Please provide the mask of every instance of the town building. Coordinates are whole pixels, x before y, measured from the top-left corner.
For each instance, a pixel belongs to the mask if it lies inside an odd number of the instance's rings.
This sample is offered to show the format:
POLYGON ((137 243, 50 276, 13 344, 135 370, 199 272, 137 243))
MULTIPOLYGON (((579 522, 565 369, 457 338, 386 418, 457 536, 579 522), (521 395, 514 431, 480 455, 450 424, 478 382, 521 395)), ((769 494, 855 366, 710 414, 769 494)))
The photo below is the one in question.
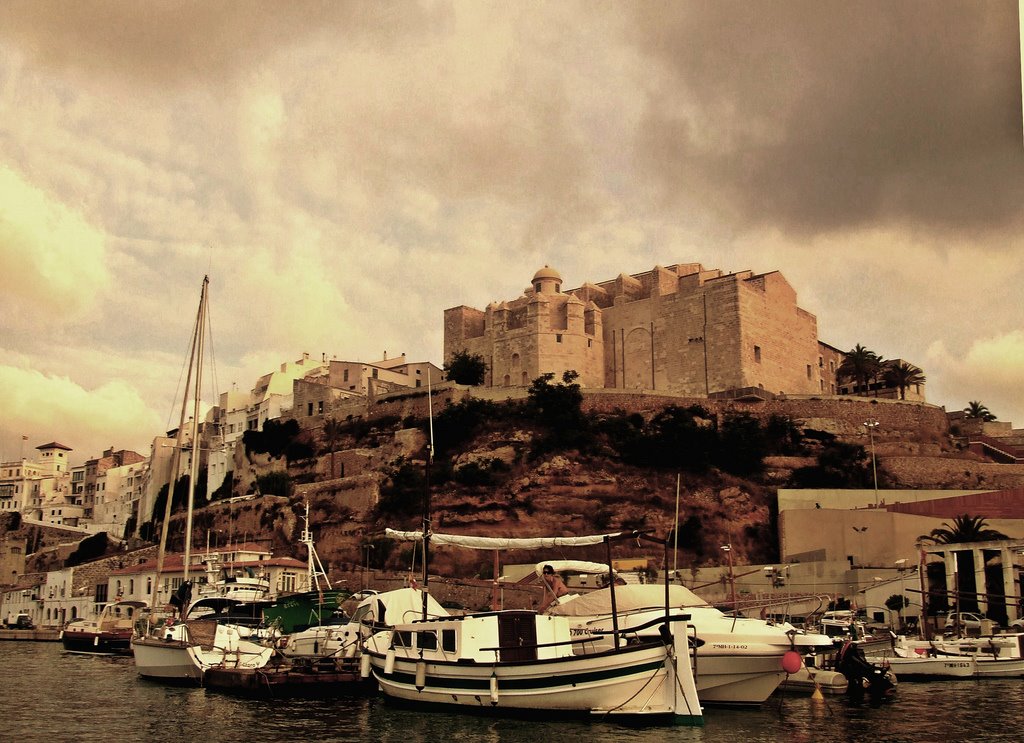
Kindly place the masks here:
POLYGON ((834 394, 842 352, 818 341, 817 317, 798 306, 796 292, 781 273, 725 273, 693 263, 671 265, 563 291, 561 274, 547 266, 538 271, 520 298, 492 303, 484 310, 461 306, 444 311, 444 353, 447 360, 460 351, 481 355, 488 365, 487 387, 524 386, 542 374, 575 370, 583 387, 645 390, 688 396, 798 394, 834 394))
POLYGON ((319 370, 294 383, 294 406, 290 416, 296 418, 329 417, 336 407, 373 401, 377 396, 407 389, 425 388, 430 384, 437 384, 444 379, 443 370, 430 362, 409 362, 405 354, 389 359, 386 352, 382 359, 374 362, 345 361, 333 359, 319 370))
MULTIPOLYGON (((254 543, 243 543, 191 552, 189 564, 189 579, 195 583, 192 595, 193 602, 208 588, 219 582, 229 582, 240 577, 263 577, 269 589, 268 598, 289 593, 310 591, 308 565, 292 557, 274 557, 269 549, 254 543)), ((158 582, 157 605, 166 605, 185 579, 184 554, 167 554, 158 579, 155 560, 138 561, 111 572, 104 588, 104 601, 135 600, 149 603, 152 599, 154 581, 158 582)))
POLYGON ((20 512, 43 521, 44 506, 53 503, 72 503, 71 475, 68 470, 67 454, 73 449, 57 442, 52 442, 35 447, 39 453, 38 461, 23 459, 0 464, 0 511, 20 512))

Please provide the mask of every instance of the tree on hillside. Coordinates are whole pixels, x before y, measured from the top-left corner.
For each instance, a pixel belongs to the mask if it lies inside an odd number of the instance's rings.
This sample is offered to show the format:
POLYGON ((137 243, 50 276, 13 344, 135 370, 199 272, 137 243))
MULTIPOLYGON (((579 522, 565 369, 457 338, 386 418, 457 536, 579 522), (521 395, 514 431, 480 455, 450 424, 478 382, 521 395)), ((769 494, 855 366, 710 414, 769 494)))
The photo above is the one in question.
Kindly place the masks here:
POLYGON ((964 514, 954 517, 952 525, 943 522, 942 526, 931 530, 930 534, 920 536, 919 539, 932 541, 937 544, 953 544, 958 543, 992 541, 1008 539, 1006 535, 996 530, 989 529, 984 517, 964 514))
POLYGON ((868 383, 878 375, 884 363, 879 355, 857 343, 854 349, 847 352, 837 371, 837 377, 841 380, 851 380, 855 382, 854 392, 867 392, 868 383))
MULTIPOLYGON (((796 469, 791 476, 789 486, 796 488, 859 488, 870 487, 873 482, 872 468, 864 446, 837 441, 833 441, 824 447, 818 456, 815 465, 796 469)), ((881 481, 884 477, 884 472, 879 472, 881 481)))
POLYGON ((589 429, 587 418, 583 415, 581 407, 583 398, 577 379, 579 375, 574 369, 563 372, 561 384, 552 384, 554 373, 546 373, 534 379, 528 391, 528 409, 533 413, 540 424, 547 428, 548 434, 544 439, 535 442, 534 453, 560 448, 566 448, 578 445, 585 440, 589 429))
POLYGON ((899 399, 905 400, 905 393, 908 388, 920 385, 925 383, 925 376, 921 369, 904 361, 893 361, 886 364, 883 373, 883 378, 888 386, 897 388, 899 392, 899 399))
POLYGON ((459 384, 474 386, 482 385, 486 377, 487 365, 483 356, 478 354, 471 354, 464 349, 454 353, 444 367, 446 378, 459 384))
POLYGON ((989 411, 987 407, 979 401, 975 400, 969 402, 968 406, 963 411, 966 417, 971 418, 980 419, 986 422, 994 421, 998 418, 989 411))

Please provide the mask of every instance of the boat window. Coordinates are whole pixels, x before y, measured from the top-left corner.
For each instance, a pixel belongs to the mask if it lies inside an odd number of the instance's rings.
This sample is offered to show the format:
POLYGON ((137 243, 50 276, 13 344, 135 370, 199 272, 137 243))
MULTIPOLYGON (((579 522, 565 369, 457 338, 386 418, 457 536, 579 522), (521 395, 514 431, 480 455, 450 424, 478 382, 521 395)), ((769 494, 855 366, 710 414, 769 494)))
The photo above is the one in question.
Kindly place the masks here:
POLYGON ((394 631, 392 638, 392 647, 401 647, 410 648, 413 646, 412 637, 412 633, 409 631, 394 631))
POLYGON ((436 632, 430 631, 420 631, 416 633, 417 635, 417 647, 422 650, 437 650, 437 637, 436 632))
POLYGON ((442 631, 442 649, 445 651, 454 653, 456 650, 456 635, 455 630, 447 629, 442 631))

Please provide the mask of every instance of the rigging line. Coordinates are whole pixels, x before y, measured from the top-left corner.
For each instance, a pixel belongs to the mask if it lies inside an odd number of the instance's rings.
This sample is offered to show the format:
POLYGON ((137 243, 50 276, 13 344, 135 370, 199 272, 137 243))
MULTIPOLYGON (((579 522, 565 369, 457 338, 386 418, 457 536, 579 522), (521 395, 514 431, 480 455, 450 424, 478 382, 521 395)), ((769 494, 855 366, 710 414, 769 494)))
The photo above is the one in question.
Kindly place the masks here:
MULTIPOLYGON (((171 428, 172 419, 176 406, 178 394, 181 390, 182 377, 184 376, 185 369, 189 362, 193 340, 195 333, 195 324, 193 323, 192 331, 190 333, 188 341, 185 348, 186 352, 183 357, 178 379, 165 426, 165 432, 171 428)), ((183 396, 189 394, 186 388, 183 396)))
MULTIPOLYGON (((219 402, 218 391, 220 388, 217 376, 217 370, 213 339, 212 320, 212 314, 210 310, 209 289, 207 295, 207 310, 206 314, 207 336, 207 353, 210 359, 212 397, 211 402, 215 407, 219 402)), ((223 440, 223 431, 221 431, 221 437, 223 440)))

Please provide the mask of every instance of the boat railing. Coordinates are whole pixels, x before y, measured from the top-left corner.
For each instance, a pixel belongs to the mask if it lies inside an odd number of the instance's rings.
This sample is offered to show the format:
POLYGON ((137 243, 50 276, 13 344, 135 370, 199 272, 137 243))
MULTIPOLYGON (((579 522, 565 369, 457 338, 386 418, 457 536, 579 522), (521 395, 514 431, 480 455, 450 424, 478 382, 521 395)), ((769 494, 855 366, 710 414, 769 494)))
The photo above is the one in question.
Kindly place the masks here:
POLYGON ((638 631, 652 627, 680 621, 689 621, 690 615, 687 614, 667 617, 663 616, 653 619, 631 628, 615 630, 590 630, 588 635, 580 635, 567 641, 562 641, 551 643, 546 643, 515 645, 481 648, 481 652, 499 652, 503 650, 518 649, 536 649, 557 647, 592 642, 596 642, 609 636, 635 636, 638 631))

